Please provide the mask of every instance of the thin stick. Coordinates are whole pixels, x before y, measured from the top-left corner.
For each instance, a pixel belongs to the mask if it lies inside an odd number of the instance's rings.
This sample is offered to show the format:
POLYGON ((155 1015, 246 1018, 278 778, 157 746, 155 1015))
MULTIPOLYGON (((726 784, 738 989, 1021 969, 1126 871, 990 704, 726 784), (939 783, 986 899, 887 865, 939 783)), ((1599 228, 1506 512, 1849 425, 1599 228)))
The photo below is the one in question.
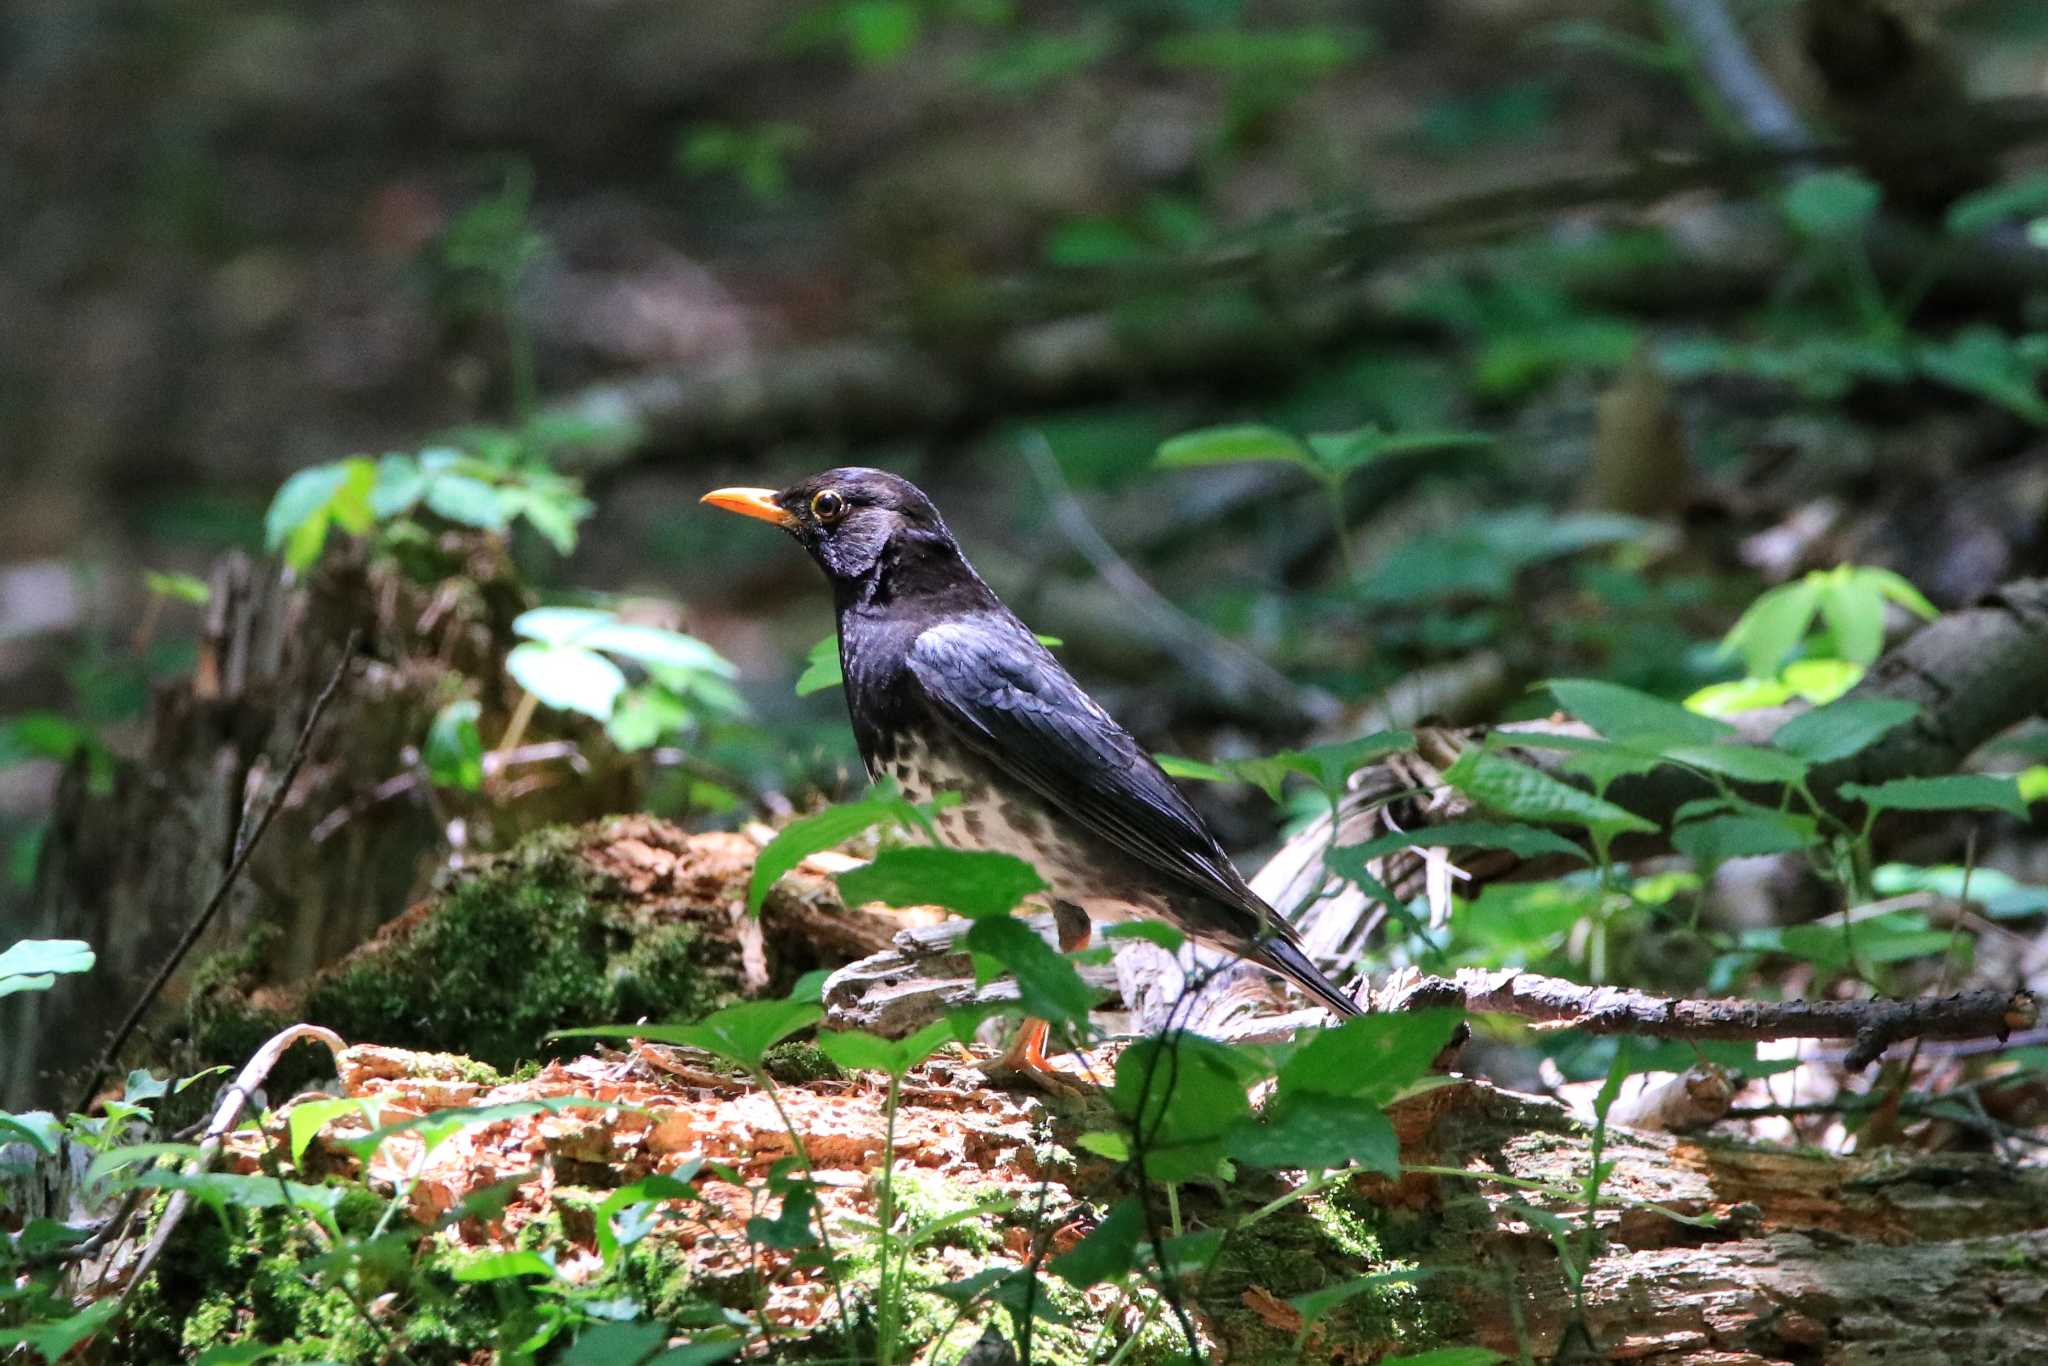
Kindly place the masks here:
POLYGON ((222 906, 287 797, 307 755, 311 736, 338 690, 354 656, 361 632, 350 632, 334 671, 315 701, 297 737, 271 799, 245 837, 238 842, 231 861, 221 881, 100 1054, 73 1109, 85 1113, 107 1071, 169 981, 222 906))
POLYGON ((1763 1002, 1734 999, 1685 999, 1661 997, 1627 988, 1592 986, 1521 971, 1465 969, 1453 979, 1426 978, 1402 991, 1391 1009, 1454 1005, 1476 1013, 1502 1014, 1584 1029, 1592 1033, 1690 1039, 1757 1040, 1797 1038, 1852 1040, 1842 1062, 1850 1071, 1862 1071, 1893 1043, 1907 1039, 2002 1039, 2036 1025, 2040 1012, 2030 991, 1981 990, 1904 1000, 1763 1002))
MULTIPOLYGON (((199 1151, 193 1158, 192 1174, 209 1171, 227 1133, 233 1129, 253 1092, 265 1079, 288 1048, 307 1037, 325 1044, 338 1058, 347 1045, 335 1032, 319 1026, 300 1022, 279 1032, 262 1045, 227 1089, 206 1129, 199 1151)), ((173 1192, 155 1231, 132 1272, 123 1293, 124 1302, 144 1282, 190 1204, 190 1192, 182 1189, 173 1192)))

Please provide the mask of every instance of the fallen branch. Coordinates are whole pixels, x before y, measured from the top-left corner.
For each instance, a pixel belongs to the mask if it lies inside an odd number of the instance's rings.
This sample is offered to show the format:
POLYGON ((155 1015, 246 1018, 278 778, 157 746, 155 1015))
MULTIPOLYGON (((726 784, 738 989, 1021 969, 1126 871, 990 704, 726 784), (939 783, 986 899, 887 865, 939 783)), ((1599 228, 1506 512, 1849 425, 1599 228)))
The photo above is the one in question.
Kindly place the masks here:
POLYGON ((2032 992, 1985 990, 1903 1000, 1758 1002, 1732 999, 1689 999, 1661 997, 1629 988, 1585 985, 1516 969, 1464 969, 1453 978, 1425 977, 1398 985, 1384 1004, 1399 1010, 1453 1005, 1474 1013, 1503 1014, 1595 1033, 1695 1040, 1847 1039, 1853 1043, 1842 1063, 1851 1071, 1862 1071, 1894 1043, 1907 1039, 2003 1039, 2038 1022, 2038 1005, 2032 992))
MULTIPOLYGON (((202 1174, 210 1169, 227 1134, 234 1129, 248 1101, 290 1047, 301 1040, 311 1038, 327 1046, 338 1064, 347 1045, 333 1030, 301 1022, 284 1029, 264 1043, 225 1090, 204 1133, 198 1153, 192 1158, 191 1174, 202 1174)), ((150 1240, 128 1276, 123 1303, 145 1281, 190 1205, 190 1191, 179 1189, 172 1194, 150 1240)))

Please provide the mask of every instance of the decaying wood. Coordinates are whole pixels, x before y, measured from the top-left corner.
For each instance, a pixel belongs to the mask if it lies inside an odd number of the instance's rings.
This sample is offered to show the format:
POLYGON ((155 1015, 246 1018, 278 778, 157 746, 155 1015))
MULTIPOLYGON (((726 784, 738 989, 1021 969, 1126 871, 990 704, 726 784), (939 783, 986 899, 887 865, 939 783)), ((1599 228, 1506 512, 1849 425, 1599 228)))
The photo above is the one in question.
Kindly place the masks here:
MULTIPOLYGON (((237 552, 215 565, 194 675, 157 690, 137 753, 117 759, 103 788, 81 755, 62 778, 21 936, 84 939, 98 954, 93 979, 0 1001, 0 1107, 25 1108, 49 1101, 52 1085, 91 1062, 114 1014, 140 998, 191 918, 219 887, 251 820, 262 810, 352 632, 362 633, 361 659, 292 783, 277 793, 276 827, 232 887, 197 952, 268 942, 267 969, 276 980, 300 981, 360 943, 415 898, 450 855, 449 820, 460 815, 474 836, 506 843, 520 831, 633 806, 638 794, 631 766, 618 761, 594 730, 582 748, 591 770, 502 806, 415 784, 399 799, 365 800, 415 765, 433 715, 459 687, 481 690, 484 734, 497 735, 518 693, 500 665, 514 642, 510 621, 528 602, 501 551, 453 536, 441 548, 461 566, 459 576, 430 587, 338 548, 302 583, 237 552)), ((169 985, 173 1004, 184 992, 182 976, 169 985)))
MULTIPOLYGON (((1580 1226, 1592 1135, 1560 1105, 1462 1081, 1417 1096, 1392 1111, 1407 1171, 1398 1181, 1365 1175, 1352 1182, 1353 1208, 1372 1211, 1389 1252, 1368 1257, 1311 1235, 1313 1199, 1271 1217, 1305 1230, 1282 1241, 1298 1251, 1238 1263, 1181 1284, 1211 1360, 1271 1361, 1303 1326, 1288 1298, 1397 1266, 1427 1267, 1390 1321, 1338 1312, 1307 1334, 1306 1362, 1361 1361, 1430 1341, 1482 1344, 1515 1358, 1550 1360, 1580 1331, 1600 1358, 1685 1366, 1948 1361, 2017 1366, 2048 1354, 2048 1298, 2038 1268, 2048 1255, 2048 1170, 1975 1157, 1880 1154, 1852 1157, 1610 1128, 1601 1157, 1611 1162, 1590 1245, 1574 1231, 1562 1252, 1528 1209, 1580 1226), (1576 1313, 1563 1258, 1586 1259, 1583 1314, 1576 1313)), ((590 1097, 589 1109, 519 1116, 463 1132, 426 1156, 406 1134, 391 1140, 365 1175, 387 1190, 416 1175, 411 1213, 428 1223, 478 1187, 520 1171, 529 1175, 499 1221, 470 1221, 448 1236, 483 1246, 541 1221, 581 1184, 609 1189, 699 1155, 757 1182, 791 1147, 772 1104, 740 1080, 701 1086, 628 1055, 552 1064, 531 1080, 491 1087, 460 1079, 444 1058, 359 1047, 342 1057, 343 1088, 391 1116, 554 1096, 590 1097)), ((1013 1196, 1011 1213, 990 1216, 995 1252, 935 1251, 942 1277, 1026 1260, 1035 1215, 1062 1250, 1128 1188, 1124 1174, 1071 1141, 1104 1118, 985 1085, 979 1065, 943 1054, 911 1073, 896 1114, 897 1171, 982 1197, 1013 1196)), ((883 1085, 867 1077, 781 1086, 779 1096, 818 1166, 820 1202, 829 1220, 872 1219, 883 1143, 883 1085)), ((698 1275, 729 1286, 751 1257, 765 1287, 762 1311, 795 1341, 833 1314, 824 1283, 785 1276, 787 1254, 750 1249, 736 1231, 752 1206, 742 1190, 705 1177, 706 1204, 676 1205, 655 1230, 698 1275)), ((288 1112, 229 1138, 227 1165, 246 1172, 286 1158, 288 1112)), ((333 1120, 307 1153, 309 1172, 354 1168, 354 1158, 334 1140, 362 1132, 372 1121, 352 1114, 333 1120)), ((576 1280, 596 1272, 587 1219, 559 1224, 582 1242, 553 1249, 562 1274, 576 1280)), ((1295 1177, 1243 1170, 1233 1193, 1244 1209, 1287 1191, 1295 1177)), ((1195 1184, 1181 1189, 1180 1212, 1191 1229, 1228 1219, 1214 1197, 1195 1184)), ((1086 1315, 1116 1316, 1122 1302, 1108 1291, 1089 1296, 1086 1315)))
POLYGON ((1616 986, 1591 986, 1514 969, 1464 969, 1452 979, 1425 977, 1406 984, 1384 1005, 1397 1009, 1440 1005, 1569 1026, 1592 1033, 1703 1040, 1837 1039, 1853 1041, 1843 1063, 1851 1072, 1864 1069, 1894 1043, 1909 1039, 2000 1039, 2034 1026, 2039 1014, 2035 997, 2028 991, 1974 990, 1943 996, 1901 1000, 1760 1002, 1734 999, 1679 999, 1616 986))

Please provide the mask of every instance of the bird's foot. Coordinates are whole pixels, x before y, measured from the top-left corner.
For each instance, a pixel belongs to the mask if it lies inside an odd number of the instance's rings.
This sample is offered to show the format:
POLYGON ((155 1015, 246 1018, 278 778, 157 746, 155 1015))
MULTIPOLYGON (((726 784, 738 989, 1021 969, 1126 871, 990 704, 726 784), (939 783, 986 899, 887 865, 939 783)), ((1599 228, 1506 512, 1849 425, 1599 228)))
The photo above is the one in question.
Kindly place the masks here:
POLYGON ((1010 1050, 985 1070, 991 1079, 1000 1083, 1023 1083, 1057 1097, 1073 1099, 1098 1096, 1103 1088, 1085 1076, 1054 1064, 1044 1051, 1049 1029, 1045 1021, 1027 1018, 1010 1050))

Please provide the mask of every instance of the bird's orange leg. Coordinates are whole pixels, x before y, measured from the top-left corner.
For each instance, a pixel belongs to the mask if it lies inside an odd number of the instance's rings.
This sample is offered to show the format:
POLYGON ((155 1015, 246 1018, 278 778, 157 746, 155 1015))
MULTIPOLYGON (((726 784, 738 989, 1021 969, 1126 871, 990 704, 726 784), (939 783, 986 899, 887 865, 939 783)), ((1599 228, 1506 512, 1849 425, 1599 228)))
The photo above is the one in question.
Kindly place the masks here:
MULTIPOLYGON (((1072 1089, 1086 1085, 1077 1078, 1053 1065, 1044 1050, 1049 1036, 1049 1022, 1036 1017, 1026 1017, 1013 1043, 998 1065, 1055 1090, 1072 1089)), ((1056 938, 1062 952, 1073 952, 1088 948, 1092 938, 1092 927, 1085 914, 1063 902, 1055 905, 1056 938)))

